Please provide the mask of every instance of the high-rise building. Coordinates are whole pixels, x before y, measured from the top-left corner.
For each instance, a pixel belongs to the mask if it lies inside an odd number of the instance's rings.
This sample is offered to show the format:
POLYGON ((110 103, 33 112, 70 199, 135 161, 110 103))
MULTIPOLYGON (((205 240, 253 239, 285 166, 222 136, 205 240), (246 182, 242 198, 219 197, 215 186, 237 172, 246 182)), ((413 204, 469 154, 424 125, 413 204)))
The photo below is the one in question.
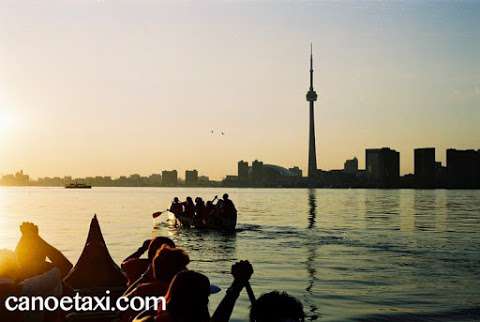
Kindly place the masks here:
POLYGON ((264 179, 264 175, 263 162, 261 161, 255 160, 252 162, 251 175, 251 180, 253 184, 261 184, 264 179))
POLYGON ((240 182, 244 182, 248 181, 249 177, 249 166, 248 162, 242 160, 238 162, 238 169, 237 173, 238 179, 240 182))
POLYGON ((379 149, 366 149, 366 168, 369 184, 373 186, 382 187, 395 187, 399 185, 400 171, 400 153, 390 148, 381 148, 379 149))
POLYGON ((353 159, 347 160, 345 161, 344 166, 344 173, 351 174, 356 174, 358 170, 358 160, 355 156, 353 159))
POLYGON ((185 173, 185 184, 188 185, 194 185, 198 183, 198 171, 196 170, 186 170, 185 173))
POLYGON ((317 99, 317 94, 313 87, 313 58, 312 47, 311 45, 310 66, 310 86, 308 91, 306 95, 306 99, 309 103, 309 139, 308 162, 308 178, 314 178, 317 174, 316 146, 315 139, 314 109, 314 103, 317 99))
POLYGON ((451 188, 480 188, 480 150, 465 150, 447 149, 447 174, 448 186, 451 188))
POLYGON ((23 185, 21 186, 28 185, 29 181, 29 176, 30 175, 24 174, 23 170, 21 170, 15 174, 15 180, 17 185, 23 185))
POLYGON ((177 170, 173 170, 169 171, 166 170, 162 171, 162 185, 165 186, 176 186, 178 183, 178 175, 177 170))
POLYGON ((433 188, 435 185, 436 172, 438 167, 435 160, 435 148, 418 148, 414 150, 414 167, 415 183, 416 187, 423 188, 433 188))

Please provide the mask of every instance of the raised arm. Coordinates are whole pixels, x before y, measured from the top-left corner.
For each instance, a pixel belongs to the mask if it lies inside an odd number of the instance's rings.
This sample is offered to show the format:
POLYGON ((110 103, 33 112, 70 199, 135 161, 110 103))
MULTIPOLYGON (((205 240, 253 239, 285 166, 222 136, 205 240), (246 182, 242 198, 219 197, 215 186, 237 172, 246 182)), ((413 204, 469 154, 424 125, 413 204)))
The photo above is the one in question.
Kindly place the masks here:
POLYGON ((67 258, 58 250, 39 236, 38 227, 34 223, 25 222, 19 227, 22 235, 16 249, 17 255, 20 265, 26 274, 26 277, 43 273, 46 266, 49 263, 45 262, 45 256, 50 260, 51 264, 59 269, 62 278, 68 273, 73 266, 67 258))
POLYGON ((251 264, 247 261, 241 261, 236 263, 232 266, 231 273, 233 276, 234 280, 229 288, 227 289, 226 294, 218 306, 213 315, 211 319, 212 322, 229 322, 233 309, 238 298, 243 288, 249 282, 250 278, 253 273, 253 268, 251 264))
POLYGON ((42 248, 44 249, 45 254, 55 267, 57 267, 60 271, 61 276, 62 278, 66 276, 73 266, 69 260, 57 249, 44 240, 39 236, 39 240, 42 244, 42 248))
POLYGON ((141 257, 148 249, 149 245, 151 241, 152 240, 148 239, 143 242, 142 246, 137 249, 137 250, 126 258, 125 258, 123 262, 125 262, 131 259, 136 259, 141 257))

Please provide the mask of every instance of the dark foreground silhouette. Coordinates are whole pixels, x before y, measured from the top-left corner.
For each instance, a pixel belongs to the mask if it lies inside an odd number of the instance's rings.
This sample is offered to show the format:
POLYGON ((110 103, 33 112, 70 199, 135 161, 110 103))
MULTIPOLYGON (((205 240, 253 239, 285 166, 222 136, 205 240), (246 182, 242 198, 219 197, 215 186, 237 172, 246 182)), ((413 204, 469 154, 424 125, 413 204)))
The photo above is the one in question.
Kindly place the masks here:
MULTIPOLYGON (((231 266, 232 282, 214 313, 210 315, 208 304, 210 295, 220 292, 220 288, 210 283, 207 276, 199 272, 187 269, 190 261, 187 251, 177 247, 173 241, 166 237, 160 237, 144 241, 138 249, 124 260, 120 268, 111 258, 96 216, 91 221, 89 232, 82 252, 74 268, 63 254, 40 237, 38 227, 31 223, 23 223, 20 228, 22 235, 15 251, 0 250, 0 321, 19 322, 59 322, 66 321, 111 322, 117 321, 128 322, 132 321, 181 322, 225 322, 229 321, 237 300, 244 288, 251 303, 250 321, 262 322, 304 321, 303 306, 299 301, 285 293, 273 292, 264 294, 257 301, 248 281, 254 272, 252 265, 247 261, 239 261, 231 266), (55 312, 33 311, 29 312, 7 311, 4 300, 10 296, 26 296, 59 297, 73 294, 104 296, 107 289, 112 303, 120 296, 128 297, 139 296, 165 296, 167 304, 166 310, 147 310, 139 313, 131 309, 124 312, 55 312), (146 252, 148 258, 141 258, 146 252)), ((223 197, 222 207, 234 207, 227 195, 223 197)), ((185 215, 191 215, 191 199, 184 206, 185 215)), ((197 197, 197 205, 201 203, 197 197)))

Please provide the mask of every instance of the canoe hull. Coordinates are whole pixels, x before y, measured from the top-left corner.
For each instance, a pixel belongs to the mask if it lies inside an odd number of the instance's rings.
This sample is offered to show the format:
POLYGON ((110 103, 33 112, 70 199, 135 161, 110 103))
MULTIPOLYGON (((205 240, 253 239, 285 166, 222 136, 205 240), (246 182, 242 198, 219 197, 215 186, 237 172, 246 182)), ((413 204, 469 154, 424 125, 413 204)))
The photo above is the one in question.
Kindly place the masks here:
POLYGON ((237 221, 237 215, 236 211, 226 214, 217 214, 215 213, 209 216, 206 222, 200 222, 194 218, 182 215, 175 215, 176 220, 180 227, 185 228, 190 228, 210 230, 227 231, 234 231, 236 227, 237 221))

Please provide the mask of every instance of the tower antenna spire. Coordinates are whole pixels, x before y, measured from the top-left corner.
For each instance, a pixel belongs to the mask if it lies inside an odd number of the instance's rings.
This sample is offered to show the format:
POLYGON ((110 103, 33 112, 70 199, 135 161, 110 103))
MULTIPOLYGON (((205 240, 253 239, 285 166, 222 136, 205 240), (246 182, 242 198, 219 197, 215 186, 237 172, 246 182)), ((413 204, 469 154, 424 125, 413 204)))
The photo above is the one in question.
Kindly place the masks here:
POLYGON ((310 89, 314 90, 313 89, 313 46, 311 42, 310 47, 310 79, 310 89))

